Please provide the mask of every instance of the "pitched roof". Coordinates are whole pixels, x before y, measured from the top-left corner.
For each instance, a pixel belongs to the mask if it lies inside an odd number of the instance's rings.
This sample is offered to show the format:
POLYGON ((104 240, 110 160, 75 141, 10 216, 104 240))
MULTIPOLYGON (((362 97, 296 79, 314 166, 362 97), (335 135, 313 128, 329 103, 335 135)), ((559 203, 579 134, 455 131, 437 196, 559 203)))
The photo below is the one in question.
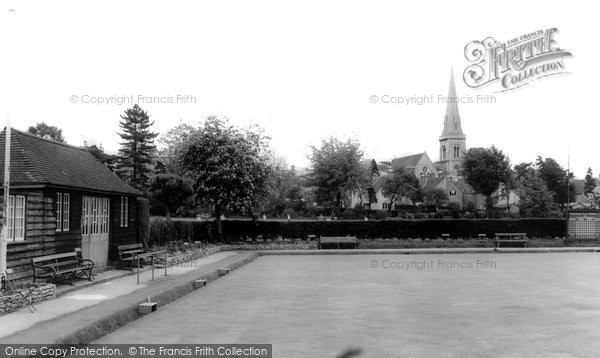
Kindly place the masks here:
MULTIPOLYGON (((53 185, 95 191, 137 195, 141 195, 141 193, 123 181, 114 173, 107 168, 84 148, 70 145, 39 137, 13 129, 11 129, 11 159, 10 184, 14 186, 23 185, 53 185)), ((5 129, 0 135, 0 181, 4 181, 5 129)))
POLYGON ((429 191, 435 189, 444 179, 440 177, 428 177, 424 179, 425 181, 423 185, 423 191, 429 191))
POLYGON ((425 154, 425 152, 421 153, 408 156, 392 159, 391 166, 395 169, 402 167, 400 168, 415 168, 418 163, 425 154))

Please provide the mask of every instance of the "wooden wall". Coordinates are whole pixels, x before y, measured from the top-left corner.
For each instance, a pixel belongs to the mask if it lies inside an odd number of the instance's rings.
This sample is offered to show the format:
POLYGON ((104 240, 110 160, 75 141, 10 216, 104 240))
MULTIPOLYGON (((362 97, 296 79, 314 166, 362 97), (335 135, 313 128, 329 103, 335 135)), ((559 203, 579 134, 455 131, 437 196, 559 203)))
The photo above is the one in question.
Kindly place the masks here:
POLYGON ((120 245, 138 243, 136 228, 137 228, 137 213, 136 196, 129 196, 129 213, 128 211, 129 222, 127 227, 120 227, 120 210, 121 196, 110 196, 111 207, 110 218, 110 225, 109 229, 110 233, 109 263, 118 259, 117 248, 120 245))
POLYGON ((118 245, 137 243, 136 227, 137 229, 136 216, 137 209, 135 196, 129 196, 129 227, 120 228, 120 195, 104 195, 82 191, 48 188, 24 190, 11 189, 11 195, 26 195, 25 241, 12 242, 8 243, 7 266, 15 271, 14 278, 18 280, 32 280, 33 273, 31 258, 58 253, 69 252, 81 247, 81 225, 82 203, 84 195, 104 197, 110 197, 109 259, 113 259, 118 245), (56 208, 55 201, 57 192, 70 193, 70 230, 65 232, 56 232, 56 208))
POLYGON ((25 240, 23 241, 9 242, 7 249, 7 267, 14 270, 16 279, 32 276, 31 258, 46 255, 62 251, 64 243, 62 240, 55 238, 56 222, 54 214, 54 202, 52 198, 45 197, 42 189, 36 190, 11 190, 11 195, 26 195, 25 240))

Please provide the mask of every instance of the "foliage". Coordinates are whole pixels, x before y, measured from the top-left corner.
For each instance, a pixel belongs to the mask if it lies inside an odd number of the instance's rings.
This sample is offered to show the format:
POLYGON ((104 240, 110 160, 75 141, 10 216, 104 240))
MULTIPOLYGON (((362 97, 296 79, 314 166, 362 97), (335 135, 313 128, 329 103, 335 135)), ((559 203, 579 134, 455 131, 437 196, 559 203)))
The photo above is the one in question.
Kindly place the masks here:
POLYGON ((585 177, 584 188, 584 194, 589 197, 589 196, 593 196, 594 189, 596 188, 597 184, 596 180, 593 176, 593 172, 591 168, 588 168, 587 173, 585 177))
POLYGON ((332 137, 322 141, 320 147, 311 146, 312 152, 310 158, 312 166, 310 174, 311 185, 316 186, 316 199, 319 204, 329 207, 340 208, 342 203, 342 199, 349 194, 358 190, 364 177, 364 169, 361 162, 363 155, 359 142, 355 139, 350 139, 344 142, 332 137))
POLYGON ((569 173, 564 169, 552 158, 546 158, 544 159, 540 156, 538 156, 536 163, 538 167, 540 178, 545 182, 547 187, 552 194, 553 199, 555 203, 562 206, 568 202, 566 201, 573 202, 575 199, 575 186, 572 181, 573 177, 573 173, 569 173), (567 199, 567 190, 569 192, 569 196, 567 199))
POLYGON ((226 208, 244 213, 252 213, 266 193, 270 169, 267 162, 266 156, 268 148, 267 137, 256 128, 242 129, 232 126, 225 120, 214 117, 208 117, 202 126, 192 132, 187 140, 187 144, 181 152, 180 164, 185 176, 191 180, 197 203, 206 203, 214 207, 217 224, 218 234, 221 235, 221 218, 222 210, 226 208))
POLYGON ((381 190, 383 195, 390 201, 390 211, 395 203, 399 203, 404 198, 410 200, 414 204, 422 198, 421 186, 417 177, 412 173, 408 173, 402 168, 398 168, 390 175, 381 177, 378 181, 378 186, 381 190))
POLYGON ((57 142, 66 143, 66 142, 62 134, 62 130, 55 126, 50 126, 44 122, 40 122, 34 126, 30 126, 27 131, 29 133, 43 138, 50 139, 57 141, 57 142))
POLYGON ((261 211, 265 214, 271 216, 282 216, 287 208, 295 212, 303 210, 306 206, 306 202, 307 193, 303 185, 303 180, 296 173, 294 169, 288 169, 288 165, 283 158, 272 155, 268 157, 268 164, 270 168, 269 175, 267 182, 267 188, 266 195, 261 204, 261 211))
POLYGON ((447 204, 449 199, 448 195, 446 191, 440 188, 436 188, 425 191, 423 195, 424 197, 424 201, 426 204, 433 205, 437 208, 443 207, 447 204))
POLYGON ((514 182, 516 183, 517 191, 519 198, 518 206, 521 217, 545 217, 549 216, 552 210, 553 202, 552 195, 541 178, 539 172, 533 167, 531 163, 522 163, 515 166, 514 182))
POLYGON ((498 149, 493 146, 490 148, 471 148, 465 155, 461 172, 464 177, 466 182, 478 193, 486 197, 486 204, 488 215, 493 205, 491 194, 498 189, 501 183, 506 184, 510 182, 511 172, 509 159, 498 149))
POLYGON ((109 169, 114 172, 116 171, 116 167, 118 158, 118 156, 105 153, 102 145, 97 146, 95 145, 88 145, 87 142, 84 142, 85 149, 93 155, 102 163, 109 169))
POLYGON ((160 169, 163 173, 170 172, 177 175, 183 175, 180 165, 179 159, 182 156, 183 152, 189 143, 189 139, 196 129, 191 124, 181 123, 160 136, 158 139, 159 146, 158 155, 160 165, 165 167, 160 169))
MULTIPOLYGON (((408 220, 347 220, 317 221, 313 220, 273 221, 228 220, 223 223, 223 235, 227 241, 244 241, 248 238, 256 239, 297 238, 306 239, 309 234, 320 236, 344 236, 349 235, 356 236, 361 239, 400 238, 434 238, 439 237, 444 233, 450 234, 452 238, 476 238, 478 234, 485 233, 490 238, 499 232, 525 232, 529 238, 558 237, 565 237, 567 228, 566 219, 534 218, 536 219, 430 219, 408 220)), ((212 242, 219 241, 218 237, 211 235, 215 230, 216 223, 212 221, 174 221, 158 220, 151 223, 150 238, 151 243, 162 243, 175 240, 212 242)))
POLYGON ((446 210, 448 210, 452 216, 454 218, 458 218, 460 217, 461 207, 457 202, 449 202, 446 206, 446 210))
POLYGON ((119 150, 120 159, 119 157, 118 169, 130 170, 131 175, 124 175, 131 185, 140 190, 145 191, 149 182, 149 177, 152 171, 148 166, 152 163, 153 157, 153 151, 155 150, 154 141, 158 134, 151 131, 150 128, 155 122, 150 122, 149 114, 136 104, 131 108, 127 109, 121 117, 120 125, 121 131, 119 135, 123 141, 119 150))
POLYGON ((137 206, 136 215, 137 215, 136 222, 138 227, 137 229, 139 241, 144 244, 144 248, 149 248, 150 222, 149 203, 148 199, 144 198, 136 198, 137 206))
POLYGON ((158 200, 164 207, 167 220, 170 220, 171 213, 176 211, 180 207, 186 204, 191 198, 193 193, 191 185, 189 181, 179 176, 172 174, 159 174, 154 177, 150 186, 150 193, 153 199, 158 200))

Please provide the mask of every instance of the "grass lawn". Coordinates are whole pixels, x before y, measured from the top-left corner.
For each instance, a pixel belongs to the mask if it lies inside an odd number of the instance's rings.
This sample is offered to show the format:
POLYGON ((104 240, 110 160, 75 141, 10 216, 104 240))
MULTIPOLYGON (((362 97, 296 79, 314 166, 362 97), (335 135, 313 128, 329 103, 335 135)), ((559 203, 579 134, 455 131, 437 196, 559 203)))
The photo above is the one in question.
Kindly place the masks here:
POLYGON ((363 357, 433 356, 440 357, 494 356, 499 357, 548 356, 555 357, 595 356, 600 350, 600 255, 593 253, 554 253, 550 254, 496 254, 264 256, 182 299, 128 325, 95 343, 273 343, 274 357, 334 357, 348 348, 361 348, 363 357))

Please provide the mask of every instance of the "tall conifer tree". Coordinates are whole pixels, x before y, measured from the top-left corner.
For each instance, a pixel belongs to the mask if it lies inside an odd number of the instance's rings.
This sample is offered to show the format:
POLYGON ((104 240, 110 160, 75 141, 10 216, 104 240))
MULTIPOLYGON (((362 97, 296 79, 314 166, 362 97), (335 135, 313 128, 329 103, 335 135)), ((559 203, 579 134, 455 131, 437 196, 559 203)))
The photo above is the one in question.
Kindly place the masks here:
POLYGON ((123 141, 119 150, 119 154, 120 158, 118 166, 122 173, 127 172, 124 176, 132 186, 142 191, 147 189, 149 182, 149 176, 152 170, 148 165, 152 163, 153 153, 155 149, 154 140, 158 134, 151 131, 151 126, 155 123, 150 121, 149 114, 136 104, 131 108, 127 109, 121 117, 120 125, 121 131, 119 134, 123 141))

